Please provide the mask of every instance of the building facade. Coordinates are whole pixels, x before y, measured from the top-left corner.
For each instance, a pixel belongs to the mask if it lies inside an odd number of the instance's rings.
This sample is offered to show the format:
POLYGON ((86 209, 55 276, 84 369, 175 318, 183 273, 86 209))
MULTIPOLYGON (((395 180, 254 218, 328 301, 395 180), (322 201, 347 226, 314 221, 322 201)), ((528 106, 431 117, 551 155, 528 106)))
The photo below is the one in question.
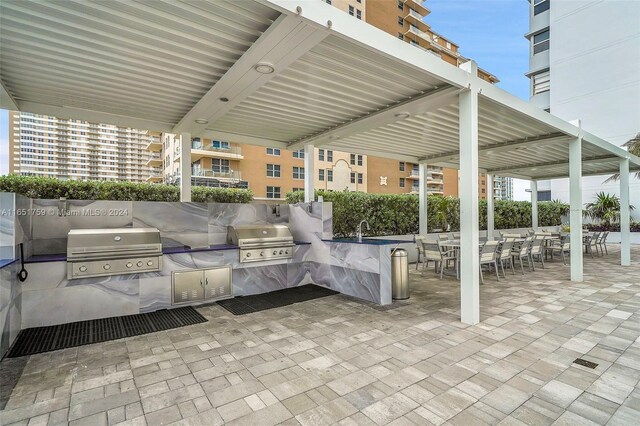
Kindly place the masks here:
POLYGON ((9 116, 9 173, 64 179, 144 182, 149 180, 156 171, 149 146, 160 142, 160 134, 145 130, 119 127, 113 125, 92 123, 29 113, 10 111, 9 116))
MULTIPOLYGON (((640 1, 619 1, 597 2, 584 0, 566 1, 530 0, 530 29, 525 35, 530 41, 530 68, 527 74, 530 79, 531 101, 540 107, 565 120, 580 120, 584 129, 618 145, 622 145, 640 132, 640 48, 640 1)), ((619 182, 604 183, 606 176, 583 177, 583 202, 590 202, 598 191, 619 195, 619 182)), ((569 187, 567 179, 538 182, 539 198, 569 201, 569 187), (549 193, 540 194, 542 188, 549 193)), ((637 207, 631 214, 640 219, 640 179, 631 179, 630 202, 637 207)))

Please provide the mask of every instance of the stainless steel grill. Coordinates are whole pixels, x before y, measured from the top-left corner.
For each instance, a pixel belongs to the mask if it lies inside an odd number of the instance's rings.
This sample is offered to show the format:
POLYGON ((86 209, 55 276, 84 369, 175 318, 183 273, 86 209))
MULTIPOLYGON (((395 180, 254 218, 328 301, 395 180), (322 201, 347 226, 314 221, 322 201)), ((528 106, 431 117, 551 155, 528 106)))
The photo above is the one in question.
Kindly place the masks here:
POLYGON ((159 229, 153 228, 115 228, 113 229, 88 229, 72 230, 68 233, 67 250, 67 278, 69 279, 155 271, 159 271, 162 265, 162 246, 159 229))
POLYGON ((228 232, 227 237, 228 243, 239 246, 239 262, 249 262, 292 258, 294 244, 292 235, 288 227, 284 225, 239 225, 228 227, 228 232))

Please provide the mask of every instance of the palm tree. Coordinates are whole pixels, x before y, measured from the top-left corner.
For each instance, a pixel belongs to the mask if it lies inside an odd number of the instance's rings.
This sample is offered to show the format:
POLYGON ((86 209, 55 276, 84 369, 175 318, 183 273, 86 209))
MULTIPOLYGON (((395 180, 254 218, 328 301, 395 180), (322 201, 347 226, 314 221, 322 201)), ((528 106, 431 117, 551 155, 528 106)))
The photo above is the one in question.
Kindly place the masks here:
MULTIPOLYGON (((611 222, 617 222, 620 218, 620 201, 618 197, 611 194, 607 194, 603 192, 600 192, 596 194, 594 201, 586 204, 583 215, 601 222, 606 226, 610 226, 611 222)), ((630 210, 634 210, 634 206, 630 206, 630 210)))
MULTIPOLYGON (((640 132, 636 136, 631 139, 621 146, 627 147, 628 152, 636 156, 640 156, 640 132)), ((615 173, 603 182, 606 183, 620 180, 619 179, 619 173, 615 173)), ((637 179, 640 179, 640 172, 634 174, 637 179)))

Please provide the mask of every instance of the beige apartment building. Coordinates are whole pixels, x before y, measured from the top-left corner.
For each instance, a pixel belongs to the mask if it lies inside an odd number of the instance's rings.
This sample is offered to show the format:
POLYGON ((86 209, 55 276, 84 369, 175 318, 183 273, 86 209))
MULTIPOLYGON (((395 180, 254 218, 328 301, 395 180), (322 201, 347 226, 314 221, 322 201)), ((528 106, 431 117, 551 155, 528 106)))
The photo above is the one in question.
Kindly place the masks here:
POLYGON ((66 179, 146 182, 152 174, 153 166, 149 161, 150 154, 149 145, 159 142, 160 134, 146 130, 127 128, 104 124, 99 124, 22 112, 10 111, 9 116, 9 173, 66 179))

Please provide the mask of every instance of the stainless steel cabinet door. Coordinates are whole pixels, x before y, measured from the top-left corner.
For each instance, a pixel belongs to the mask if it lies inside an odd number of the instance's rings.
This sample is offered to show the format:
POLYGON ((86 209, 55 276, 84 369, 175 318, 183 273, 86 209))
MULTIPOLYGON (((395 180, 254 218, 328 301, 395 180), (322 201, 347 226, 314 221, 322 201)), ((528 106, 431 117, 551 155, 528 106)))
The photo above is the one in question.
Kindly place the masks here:
POLYGON ((217 299, 230 297, 232 295, 231 278, 231 267, 220 267, 222 268, 208 269, 204 271, 205 283, 205 299, 217 299))
POLYGON ((182 271, 173 273, 173 303, 179 303, 202 300, 204 299, 204 276, 202 270, 194 270, 192 271, 182 271))

